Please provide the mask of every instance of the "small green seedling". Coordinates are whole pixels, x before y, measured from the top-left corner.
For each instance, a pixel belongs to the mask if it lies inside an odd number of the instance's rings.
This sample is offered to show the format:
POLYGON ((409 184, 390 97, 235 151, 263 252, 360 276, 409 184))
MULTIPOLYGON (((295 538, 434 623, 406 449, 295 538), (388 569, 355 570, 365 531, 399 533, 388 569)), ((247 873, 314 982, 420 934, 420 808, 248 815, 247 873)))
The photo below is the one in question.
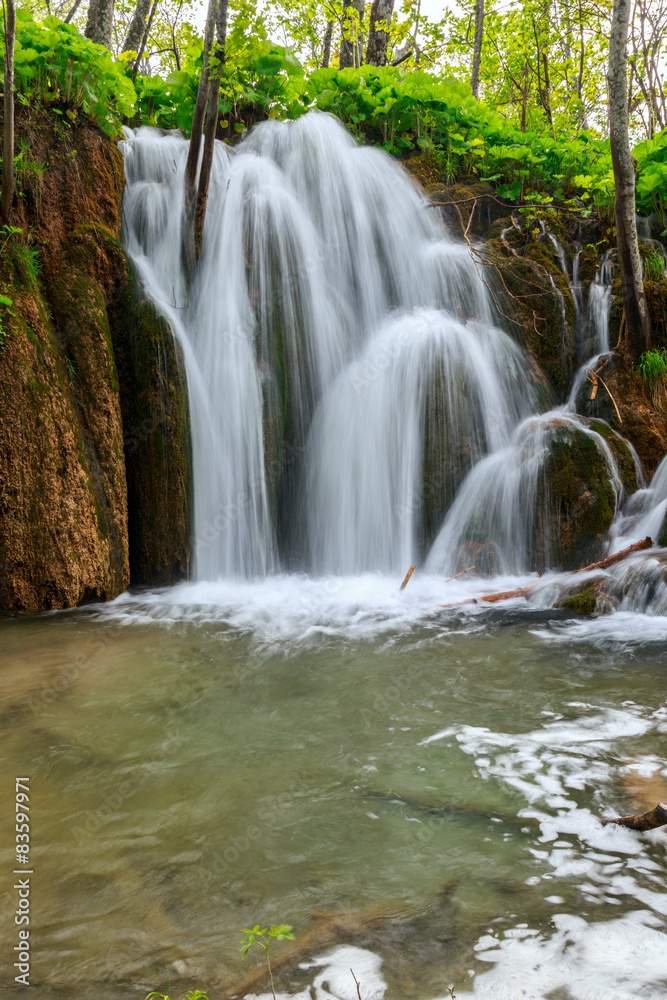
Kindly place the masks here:
POLYGON ((292 925, 279 925, 261 929, 256 925, 251 929, 246 928, 241 931, 244 935, 241 945, 241 949, 244 959, 250 950, 256 943, 264 950, 273 998, 276 1000, 276 996, 269 956, 269 950, 271 943, 275 940, 294 940, 292 925))
MULTIPOLYGON (((150 992, 145 998, 145 1000, 171 1000, 170 994, 171 992, 170 977, 167 969, 168 981, 168 994, 162 994, 155 991, 150 992)), ((189 990, 182 1000, 208 1000, 208 996, 200 990, 189 990)))

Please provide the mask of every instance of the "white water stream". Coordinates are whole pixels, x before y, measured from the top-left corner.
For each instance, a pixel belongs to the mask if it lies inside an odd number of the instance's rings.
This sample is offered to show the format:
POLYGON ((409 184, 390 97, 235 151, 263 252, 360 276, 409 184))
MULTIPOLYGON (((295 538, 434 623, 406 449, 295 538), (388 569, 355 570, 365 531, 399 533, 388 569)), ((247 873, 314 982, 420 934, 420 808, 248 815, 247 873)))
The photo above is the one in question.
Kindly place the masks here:
MULTIPOLYGON (((194 456, 195 506, 195 580, 255 579, 283 569, 338 576, 370 572, 402 573, 413 562, 424 562, 428 572, 451 575, 474 563, 478 572, 515 574, 559 564, 543 529, 550 499, 545 464, 555 443, 590 439, 604 463, 620 510, 626 499, 613 451, 605 437, 577 413, 577 401, 587 395, 592 371, 603 368, 609 347, 612 265, 608 254, 602 259, 585 303, 576 253, 570 276, 564 248, 545 230, 575 301, 575 327, 595 355, 580 366, 566 403, 540 415, 527 362, 518 346, 494 324, 489 295, 463 245, 451 242, 422 194, 397 164, 378 150, 359 147, 333 117, 314 112, 293 123, 268 122, 258 128, 234 151, 217 144, 201 263, 189 297, 180 264, 180 225, 186 140, 145 128, 126 134, 126 240, 151 295, 169 318, 184 350, 188 376, 194 456)), ((610 544, 620 547, 646 528, 657 534, 664 498, 658 489, 637 495, 615 523, 610 544)), ((635 454, 639 485, 644 474, 635 454)))

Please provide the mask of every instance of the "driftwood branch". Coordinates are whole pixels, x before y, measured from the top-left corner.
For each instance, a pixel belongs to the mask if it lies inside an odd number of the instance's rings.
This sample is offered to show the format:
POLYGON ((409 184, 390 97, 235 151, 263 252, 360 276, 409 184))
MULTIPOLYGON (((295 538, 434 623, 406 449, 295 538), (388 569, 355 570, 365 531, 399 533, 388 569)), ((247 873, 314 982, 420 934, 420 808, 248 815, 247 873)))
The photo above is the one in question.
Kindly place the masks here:
MULTIPOLYGON (((650 548, 653 544, 653 540, 649 536, 604 559, 573 571, 569 575, 573 575, 594 570, 602 570, 624 559, 631 554, 650 548)), ((493 603, 519 597, 526 597, 534 590, 533 585, 512 590, 496 593, 449 604, 441 605, 442 608, 456 607, 467 604, 475 604, 480 602, 493 603)))
POLYGON ((609 556, 602 560, 588 565, 580 569, 573 571, 572 575, 597 569, 604 569, 634 553, 640 551, 650 548, 653 544, 653 540, 648 536, 642 540, 637 542, 614 554, 609 556))
POLYGON ((619 818, 607 819, 602 821, 603 825, 617 825, 622 826, 639 831, 646 831, 658 828, 667 824, 667 804, 663 803, 658 803, 653 810, 640 814, 633 814, 619 818))

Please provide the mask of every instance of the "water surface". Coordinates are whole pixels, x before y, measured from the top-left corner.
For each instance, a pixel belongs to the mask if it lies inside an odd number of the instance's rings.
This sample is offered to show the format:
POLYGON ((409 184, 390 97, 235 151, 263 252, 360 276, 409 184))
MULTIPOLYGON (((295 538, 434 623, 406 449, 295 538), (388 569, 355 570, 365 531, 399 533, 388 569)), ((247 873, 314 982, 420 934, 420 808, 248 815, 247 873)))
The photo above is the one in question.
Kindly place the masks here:
MULTIPOLYGON (((626 613, 592 620, 554 620, 523 602, 495 609, 440 609, 438 605, 484 591, 485 584, 416 576, 402 595, 393 578, 270 578, 261 583, 190 584, 155 594, 128 596, 94 609, 3 622, 0 626, 3 806, 12 805, 14 775, 31 776, 33 988, 40 1000, 137 997, 166 985, 167 965, 175 997, 194 985, 208 987, 213 1000, 255 967, 239 955, 240 929, 250 924, 291 923, 301 935, 319 919, 323 948, 305 956, 321 963, 279 979, 281 993, 321 998, 357 996, 350 965, 362 983, 362 997, 433 999, 454 984, 458 998, 657 998, 667 996, 665 833, 602 828, 597 818, 655 805, 667 779, 666 618, 626 613), (327 929, 334 918, 350 932, 336 945, 327 929)), ((5 874, 13 868, 12 831, 3 807, 2 860, 5 874)), ((2 982, 12 983, 10 948, 4 947, 2 982)), ((0 996, 20 995, 5 984, 0 996)))

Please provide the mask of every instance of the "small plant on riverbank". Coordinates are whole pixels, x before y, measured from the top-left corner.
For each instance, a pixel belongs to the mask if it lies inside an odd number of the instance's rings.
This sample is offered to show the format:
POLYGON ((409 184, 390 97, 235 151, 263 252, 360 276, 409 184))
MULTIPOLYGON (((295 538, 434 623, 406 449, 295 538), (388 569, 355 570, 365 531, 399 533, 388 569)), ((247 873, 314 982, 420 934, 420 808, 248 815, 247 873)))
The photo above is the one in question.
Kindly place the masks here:
POLYGON ((257 944, 264 950, 273 998, 276 1000, 276 996, 269 956, 269 948, 274 940, 294 940, 292 925, 279 925, 261 929, 256 925, 251 929, 243 929, 244 936, 241 945, 241 949, 244 959, 252 947, 257 944))
MULTIPOLYGON (((208 1000, 208 996, 203 992, 199 990, 191 990, 186 994, 184 995, 183 1000, 208 1000)), ((170 993, 166 994, 161 994, 157 992, 153 991, 146 996, 145 1000, 171 1000, 170 993)), ((170 986, 168 988, 170 991, 170 986)))

